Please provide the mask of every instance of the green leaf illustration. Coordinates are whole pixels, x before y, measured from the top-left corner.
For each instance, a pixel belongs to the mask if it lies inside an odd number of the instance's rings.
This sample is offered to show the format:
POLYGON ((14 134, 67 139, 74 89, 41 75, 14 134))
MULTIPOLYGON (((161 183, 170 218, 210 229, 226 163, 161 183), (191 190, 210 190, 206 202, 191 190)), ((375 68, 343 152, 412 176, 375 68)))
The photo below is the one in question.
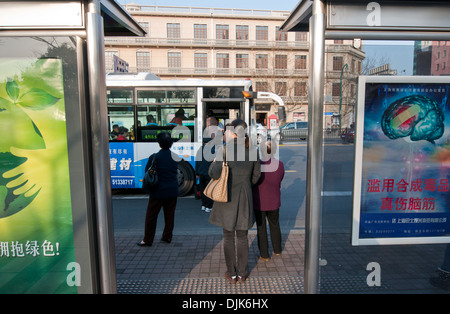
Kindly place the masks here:
POLYGON ((8 95, 13 101, 14 102, 16 102, 19 97, 19 88, 17 83, 15 80, 11 80, 9 78, 6 84, 6 91, 8 95))
POLYGON ((54 105, 60 99, 53 96, 41 89, 37 88, 33 88, 23 95, 18 102, 22 106, 25 108, 35 110, 43 110, 50 106, 54 105))
POLYGON ((43 137, 37 127, 29 116, 18 106, 5 99, 0 98, 0 108, 4 108, 6 110, 0 111, 0 121, 2 121, 2 128, 9 131, 8 135, 0 137, 0 152, 9 152, 11 147, 15 147, 25 149, 42 149, 46 147, 43 137))
POLYGON ((52 95, 53 94, 63 97, 63 89, 59 95, 59 90, 48 86, 55 85, 50 75, 44 71, 45 65, 51 66, 53 62, 37 62, 36 67, 41 68, 39 76, 37 71, 27 79, 28 84, 21 80, 10 79, 0 84, 0 118, 2 129, 6 131, 5 135, 0 138, 0 219, 15 214, 28 206, 39 193, 41 189, 36 186, 36 182, 30 178, 26 170, 11 176, 6 172, 17 170, 27 162, 28 158, 16 156, 13 152, 19 149, 30 151, 37 150, 45 151, 46 145, 40 130, 32 118, 34 116, 31 111, 40 111, 54 105, 61 99, 52 95))

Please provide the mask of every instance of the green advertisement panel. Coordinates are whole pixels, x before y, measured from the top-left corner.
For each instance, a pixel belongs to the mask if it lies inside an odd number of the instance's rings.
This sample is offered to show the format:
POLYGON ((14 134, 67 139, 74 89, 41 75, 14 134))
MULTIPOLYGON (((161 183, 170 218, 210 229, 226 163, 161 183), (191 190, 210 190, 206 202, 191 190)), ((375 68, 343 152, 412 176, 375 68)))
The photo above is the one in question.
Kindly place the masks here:
POLYGON ((63 59, 40 57, 33 58, 0 58, 0 126, 2 133, 0 137, 0 293, 16 294, 27 293, 77 293, 74 241, 70 184, 65 102, 63 72, 63 59))

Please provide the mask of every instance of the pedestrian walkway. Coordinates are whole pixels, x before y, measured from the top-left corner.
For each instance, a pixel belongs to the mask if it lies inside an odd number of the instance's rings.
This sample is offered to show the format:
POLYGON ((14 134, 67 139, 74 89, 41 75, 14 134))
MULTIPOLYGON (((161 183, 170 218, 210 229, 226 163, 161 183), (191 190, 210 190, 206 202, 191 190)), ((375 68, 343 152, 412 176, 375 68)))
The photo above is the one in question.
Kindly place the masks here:
MULTIPOLYGON (((244 284, 231 285, 223 278, 226 268, 224 259, 221 234, 200 235, 176 234, 170 244, 157 241, 150 247, 138 247, 135 243, 141 239, 141 234, 126 232, 115 233, 116 249, 116 264, 118 294, 298 294, 304 292, 304 250, 305 236, 303 230, 292 230, 283 236, 283 251, 281 256, 274 256, 267 262, 259 259, 256 235, 254 230, 249 231, 249 264, 250 276, 244 284)), ((430 285, 428 280, 443 256, 445 245, 370 247, 352 247, 349 243, 349 234, 323 234, 321 256, 327 264, 321 267, 320 286, 320 293, 326 294, 337 293, 448 293, 430 285), (367 276, 371 273, 365 269, 369 262, 378 262, 381 266, 381 287, 368 287, 367 276)))
POLYGON ((116 261, 118 288, 118 293, 226 293, 246 293, 250 294, 267 293, 303 293, 303 270, 304 234, 293 233, 285 236, 283 256, 275 256, 268 262, 259 259, 256 236, 255 232, 249 231, 249 264, 250 276, 245 284, 230 285, 223 277, 226 270, 222 244, 222 235, 217 234, 207 235, 175 235, 170 244, 155 241, 152 247, 138 247, 135 243, 139 240, 141 235, 125 234, 116 234, 116 261))

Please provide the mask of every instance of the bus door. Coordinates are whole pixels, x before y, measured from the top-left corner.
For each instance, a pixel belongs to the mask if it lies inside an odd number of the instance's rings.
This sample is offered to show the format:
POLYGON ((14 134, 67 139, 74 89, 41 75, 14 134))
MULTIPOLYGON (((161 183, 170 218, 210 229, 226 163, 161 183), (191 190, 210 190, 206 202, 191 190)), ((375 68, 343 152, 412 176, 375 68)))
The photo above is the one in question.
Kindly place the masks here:
POLYGON ((241 101, 232 101, 225 99, 222 101, 210 101, 203 99, 203 112, 205 113, 203 117, 203 124, 206 128, 210 118, 215 118, 219 122, 219 126, 222 128, 227 124, 238 118, 243 120, 249 123, 248 119, 246 119, 245 108, 245 100, 241 101))

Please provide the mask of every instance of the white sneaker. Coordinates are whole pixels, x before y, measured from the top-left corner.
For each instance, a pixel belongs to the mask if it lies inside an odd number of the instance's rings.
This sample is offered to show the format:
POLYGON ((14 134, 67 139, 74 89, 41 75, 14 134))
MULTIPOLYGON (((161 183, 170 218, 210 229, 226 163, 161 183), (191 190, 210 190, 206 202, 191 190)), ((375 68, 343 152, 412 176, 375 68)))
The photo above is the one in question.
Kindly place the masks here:
POLYGON ((212 212, 211 211, 211 209, 209 208, 205 208, 205 212, 208 213, 212 212))
POLYGON ((206 210, 206 207, 204 206, 202 206, 201 210, 204 211, 206 210))

